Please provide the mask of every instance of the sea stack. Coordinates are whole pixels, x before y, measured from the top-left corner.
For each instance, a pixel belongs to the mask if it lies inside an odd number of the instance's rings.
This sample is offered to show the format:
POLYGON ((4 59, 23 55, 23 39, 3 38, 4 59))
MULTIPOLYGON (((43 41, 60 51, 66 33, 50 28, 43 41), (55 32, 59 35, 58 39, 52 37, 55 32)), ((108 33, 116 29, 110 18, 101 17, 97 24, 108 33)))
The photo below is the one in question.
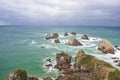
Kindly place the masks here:
POLYGON ((72 35, 76 35, 76 32, 71 32, 72 35))
POLYGON ((82 46, 82 45, 77 39, 73 38, 71 38, 68 42, 69 45, 72 46, 82 46))
POLYGON ((61 53, 57 53, 56 58, 57 64, 55 65, 55 69, 56 67, 59 71, 64 70, 66 70, 70 68, 71 64, 70 65, 71 61, 71 56, 68 56, 70 55, 63 53, 65 52, 59 52, 61 53))
POLYGON ((112 43, 107 40, 103 39, 102 42, 101 40, 98 46, 98 50, 99 50, 106 54, 109 53, 114 54, 114 48, 112 44, 110 44, 112 43))
POLYGON ((90 39, 88 37, 85 33, 81 38, 81 39, 88 40, 90 39))
POLYGON ((56 43, 60 43, 59 39, 54 39, 55 44, 56 43))
POLYGON ((49 34, 47 34, 45 38, 46 38, 46 40, 58 38, 59 34, 58 36, 58 33, 53 33, 52 36, 49 34))
POLYGON ((69 35, 68 34, 66 31, 64 34, 65 37, 69 35))

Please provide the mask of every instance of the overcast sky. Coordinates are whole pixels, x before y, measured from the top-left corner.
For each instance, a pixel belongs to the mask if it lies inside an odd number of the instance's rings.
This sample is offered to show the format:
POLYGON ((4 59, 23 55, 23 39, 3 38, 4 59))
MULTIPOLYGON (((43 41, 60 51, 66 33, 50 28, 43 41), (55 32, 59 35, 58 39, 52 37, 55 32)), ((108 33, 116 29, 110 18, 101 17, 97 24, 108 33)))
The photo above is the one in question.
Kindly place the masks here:
POLYGON ((4 25, 8 24, 15 25, 27 25, 25 24, 34 25, 72 25, 103 25, 120 26, 120 0, 0 0, 0 25, 4 25))

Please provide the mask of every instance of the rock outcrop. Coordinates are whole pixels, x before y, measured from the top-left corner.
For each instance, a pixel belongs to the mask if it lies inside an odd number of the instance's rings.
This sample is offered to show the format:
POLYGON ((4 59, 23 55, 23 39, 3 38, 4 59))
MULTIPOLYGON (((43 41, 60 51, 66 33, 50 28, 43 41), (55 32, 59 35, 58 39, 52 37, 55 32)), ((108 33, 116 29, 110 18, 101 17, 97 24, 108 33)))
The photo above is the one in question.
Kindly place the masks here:
POLYGON ((59 34, 58 36, 58 33, 53 33, 52 36, 49 34, 47 34, 45 38, 46 38, 46 40, 57 38, 58 38, 59 34))
POLYGON ((76 35, 76 32, 71 32, 72 35, 76 35))
POLYGON ((90 39, 88 37, 85 33, 81 38, 81 39, 88 40, 90 39))
POLYGON ((18 69, 13 71, 9 74, 8 75, 6 79, 7 80, 27 80, 27 75, 26 71, 21 69, 18 69))
POLYGON ((106 54, 109 53, 114 54, 114 48, 112 44, 107 40, 103 39, 102 42, 101 40, 98 46, 98 50, 99 50, 106 54))
POLYGON ((64 36, 68 36, 68 33, 66 32, 65 31, 64 36))
POLYGON ((60 43, 59 39, 54 39, 55 44, 56 43, 60 43))
POLYGON ((56 67, 59 71, 69 69, 71 65, 70 62, 71 64, 71 56, 68 56, 70 55, 63 53, 65 52, 59 52, 61 53, 57 53, 56 58, 57 64, 55 65, 55 69, 56 67))
POLYGON ((40 80, 38 78, 34 77, 28 77, 28 80, 40 80))
POLYGON ((44 80, 53 80, 49 77, 45 77, 47 78, 44 78, 44 80))
POLYGON ((73 46, 82 46, 82 45, 77 39, 73 38, 72 38, 68 41, 68 45, 73 46))

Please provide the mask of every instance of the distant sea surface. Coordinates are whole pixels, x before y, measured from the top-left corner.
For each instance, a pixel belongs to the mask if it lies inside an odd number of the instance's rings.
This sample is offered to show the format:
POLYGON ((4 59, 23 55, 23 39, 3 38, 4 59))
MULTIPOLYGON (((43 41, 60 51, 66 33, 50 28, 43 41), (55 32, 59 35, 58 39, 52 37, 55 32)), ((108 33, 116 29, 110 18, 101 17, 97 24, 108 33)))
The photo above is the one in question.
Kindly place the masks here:
POLYGON ((45 61, 47 58, 51 58, 52 60, 52 64, 55 64, 55 61, 56 53, 59 52, 63 51, 69 54, 70 55, 75 56, 78 50, 84 50, 86 54, 88 54, 95 55, 101 59, 109 62, 114 66, 116 65, 111 63, 113 62, 110 62, 108 57, 103 57, 106 56, 96 49, 96 48, 101 39, 106 39, 110 41, 113 45, 117 45, 120 46, 120 27, 115 27, 91 26, 63 26, 59 25, 57 26, 0 26, 0 80, 4 80, 5 76, 11 71, 18 68, 21 68, 26 70, 29 76, 36 76, 40 78, 45 78, 43 77, 49 76, 56 77, 57 71, 51 67, 51 68, 47 69, 44 65, 48 63, 45 61), (72 47, 64 44, 68 42, 68 40, 73 37, 77 38, 80 42, 84 44, 82 47, 72 47), (58 32, 59 34, 59 38, 61 43, 59 44, 54 43, 53 40, 45 40, 45 35, 55 33, 53 32, 58 32), (88 41, 81 40, 80 38, 83 34, 87 34, 89 36, 90 40, 88 41), (66 37, 63 36, 64 32, 77 32, 77 34, 78 35, 74 36, 70 34, 66 37), (43 48, 40 47, 45 47, 43 48))

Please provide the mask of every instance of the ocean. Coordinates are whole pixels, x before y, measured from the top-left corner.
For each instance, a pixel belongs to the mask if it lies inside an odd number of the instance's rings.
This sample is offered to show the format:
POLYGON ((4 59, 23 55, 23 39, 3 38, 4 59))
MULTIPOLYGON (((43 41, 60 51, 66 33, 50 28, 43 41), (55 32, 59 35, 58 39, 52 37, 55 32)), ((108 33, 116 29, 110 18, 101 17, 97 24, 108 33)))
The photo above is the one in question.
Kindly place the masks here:
MULTIPOLYGON (((35 76, 41 78, 41 79, 47 76, 49 76, 55 78, 57 75, 57 70, 52 67, 51 68, 47 68, 46 69, 45 64, 47 64, 46 60, 47 58, 51 58, 52 60, 52 64, 53 64, 57 63, 55 61, 56 53, 63 51, 70 55, 74 57, 76 54, 78 50, 82 50, 87 54, 89 54, 97 57, 100 59, 105 61, 109 63, 120 70, 120 68, 117 66, 116 65, 111 58, 111 56, 119 56, 120 58, 120 51, 115 51, 116 55, 106 54, 104 54, 96 49, 97 46, 102 39, 106 39, 110 41, 113 45, 117 45, 120 46, 120 27, 100 26, 73 26, 75 25, 69 26, 58 25, 50 26, 26 26, 15 25, 13 26, 9 26, 5 25, 7 26, 0 26, 0 80, 4 80, 6 75, 11 71, 15 69, 21 68, 26 70, 28 74, 28 76, 35 76), (58 32, 59 34, 60 43, 57 44, 52 41, 54 40, 46 40, 45 37, 47 34, 51 34, 55 32, 58 32), (76 47, 72 47, 68 45, 65 45, 65 43, 67 43, 70 38, 74 38, 73 37, 77 38, 80 42, 84 44, 83 46, 76 47), (64 32, 76 32, 77 34, 78 35, 74 36, 70 34, 68 35, 70 36, 64 37, 64 32), (87 40, 81 40, 81 36, 84 34, 86 34, 89 36, 90 40, 86 41, 87 40), (43 47, 45 48, 40 48, 43 47)), ((74 60, 71 61, 74 62, 74 60)))

